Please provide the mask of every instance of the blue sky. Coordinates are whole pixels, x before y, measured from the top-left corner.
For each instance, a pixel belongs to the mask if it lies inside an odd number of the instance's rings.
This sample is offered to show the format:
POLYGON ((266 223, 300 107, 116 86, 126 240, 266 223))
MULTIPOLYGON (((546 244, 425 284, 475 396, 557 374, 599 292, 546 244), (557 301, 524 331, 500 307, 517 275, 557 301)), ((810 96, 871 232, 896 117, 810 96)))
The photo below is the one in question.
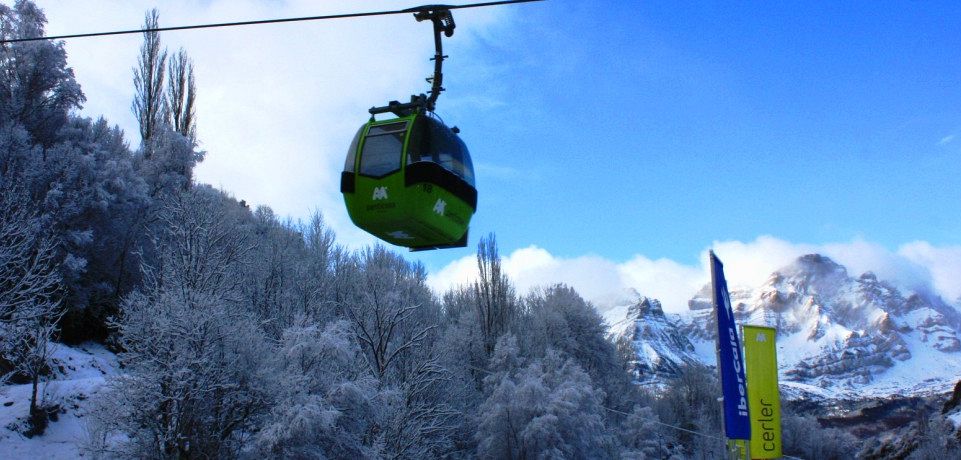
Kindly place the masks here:
MULTIPOLYGON (((954 186, 961 173, 961 116, 961 42, 957 37, 961 9, 930 4, 750 4, 707 7, 666 2, 592 2, 572 7, 553 2, 516 8, 522 15, 498 43, 487 43, 480 56, 504 65, 493 84, 505 105, 483 113, 456 112, 478 163, 510 168, 516 176, 480 177, 481 202, 475 230, 495 230, 505 249, 534 242, 566 257, 591 252, 614 258, 633 252, 690 262, 711 240, 748 239, 767 233, 794 241, 821 242, 865 238, 891 247, 918 238, 945 245, 961 243, 961 188, 954 186)), ((463 94, 461 70, 452 59, 448 79, 452 94, 463 94)))
MULTIPOLYGON (((961 39, 961 6, 953 2, 576 2, 553 0, 539 3, 455 12, 458 30, 446 43, 445 92, 437 110, 449 124, 459 126, 477 167, 479 202, 468 248, 409 255, 427 266, 437 287, 466 278, 477 237, 495 231, 502 254, 510 256, 519 284, 565 280, 596 298, 625 287, 654 291, 688 291, 703 281, 704 251, 713 245, 731 270, 747 265, 746 283, 804 251, 831 252, 849 265, 933 285, 950 300, 961 291, 961 197, 961 39)), ((355 248, 375 241, 350 225, 336 186, 346 147, 370 106, 426 90, 432 50, 429 26, 407 17, 383 18, 224 30, 165 33, 162 40, 172 48, 184 46, 197 62, 199 137, 208 153, 196 176, 255 204, 269 205, 281 214, 301 219, 314 209, 323 212, 344 243, 355 248)), ((139 36, 68 42, 69 58, 89 98, 85 114, 106 116, 132 134, 130 67, 135 64, 139 36)), ((395 1, 169 1, 156 2, 165 25, 392 9, 404 6, 395 1)), ((153 1, 39 1, 50 17, 49 34, 125 28, 139 24, 153 1)))

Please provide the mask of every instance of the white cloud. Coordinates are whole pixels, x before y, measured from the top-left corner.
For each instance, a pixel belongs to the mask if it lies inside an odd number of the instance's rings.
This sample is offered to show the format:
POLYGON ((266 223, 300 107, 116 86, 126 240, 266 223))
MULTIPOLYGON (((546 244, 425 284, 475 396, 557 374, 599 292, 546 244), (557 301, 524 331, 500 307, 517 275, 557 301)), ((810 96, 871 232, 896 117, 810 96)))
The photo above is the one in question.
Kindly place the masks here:
POLYGON ((617 264, 597 256, 589 255, 572 258, 560 258, 552 255, 546 250, 533 246, 514 252, 503 261, 504 271, 513 279, 520 292, 527 292, 535 287, 563 283, 573 286, 586 298, 592 299, 609 293, 611 284, 620 282, 617 264))
MULTIPOLYGON (((812 245, 795 244, 766 235, 749 242, 732 241, 714 242, 713 247, 715 253, 724 264, 725 275, 730 287, 749 286, 755 286, 763 282, 771 273, 784 266, 804 254, 818 252, 818 248, 812 245)), ((707 256, 706 251, 701 254, 702 265, 706 267, 707 256)))
MULTIPOLYGON (((557 283, 565 283, 574 287, 585 297, 591 299, 602 297, 609 294, 613 286, 619 286, 620 276, 617 264, 596 256, 585 256, 569 259, 559 258, 536 246, 530 246, 515 251, 503 258, 502 268, 522 295, 534 288, 546 286, 557 283)), ((435 291, 442 292, 453 286, 468 284, 476 279, 478 275, 476 257, 466 256, 451 263, 437 272, 430 275, 428 282, 435 291)))
MULTIPOLYGON (((636 256, 627 262, 619 263, 594 255, 588 255, 571 258, 558 257, 538 246, 530 246, 515 251, 503 258, 502 266, 505 273, 509 276, 521 295, 528 293, 534 288, 560 283, 564 283, 573 287, 583 296, 603 308, 612 306, 612 302, 623 300, 628 290, 632 288, 642 294, 660 299, 668 310, 675 311, 686 309, 687 301, 708 279, 703 268, 686 266, 668 259, 652 260, 643 256, 636 256)), ((442 292, 453 286, 467 284, 477 278, 476 260, 472 255, 457 260, 429 276, 428 283, 437 292, 442 292)))
MULTIPOLYGON (((961 246, 937 247, 925 242, 916 242, 904 245, 895 253, 879 245, 861 240, 817 245, 793 243, 770 236, 762 236, 750 242, 732 241, 717 241, 711 246, 725 265, 725 274, 731 286, 755 286, 764 282, 770 274, 805 254, 820 253, 847 267, 850 275, 855 277, 866 271, 874 271, 880 279, 889 281, 904 289, 929 289, 951 302, 961 297, 961 246)), ((522 295, 535 287, 561 282, 570 285, 600 308, 610 307, 613 300, 623 300, 625 291, 632 288, 641 294, 660 299, 667 312, 682 312, 687 310, 687 301, 708 282, 707 249, 701 253, 701 264, 690 266, 668 259, 652 259, 639 254, 622 263, 591 255, 569 258, 554 256, 547 250, 534 245, 514 251, 503 259, 503 268, 522 295)), ((454 285, 468 283, 478 276, 474 257, 463 257, 429 276, 429 283, 435 291, 442 292, 454 285)))
POLYGON ((467 285, 477 278, 476 259, 472 256, 467 256, 456 260, 439 270, 429 274, 427 281, 428 284, 436 293, 441 294, 449 289, 463 285, 467 285))
MULTIPOLYGON (((847 268, 849 275, 856 277, 865 272, 872 271, 881 279, 897 281, 900 286, 911 289, 921 288, 930 284, 930 278, 923 269, 914 262, 896 254, 877 244, 858 239, 848 242, 822 244, 818 245, 793 243, 766 235, 746 243, 738 241, 715 242, 713 246, 715 252, 721 260, 725 262, 725 273, 731 286, 755 286, 765 281, 771 273, 788 264, 802 255, 814 253, 825 255, 847 268)), ((700 260, 706 260, 706 252, 700 260)))
POLYGON ((856 240, 849 243, 839 243, 824 245, 820 252, 831 257, 846 267, 852 276, 857 276, 868 271, 874 272, 879 279, 892 281, 902 288, 914 290, 929 290, 931 286, 931 277, 927 268, 910 259, 876 244, 866 242, 862 240, 856 240))
POLYGON ((956 136, 954 135, 949 135, 944 137, 940 140, 938 144, 942 146, 946 145, 950 143, 954 140, 956 136))
POLYGON ((629 288, 634 290, 643 295, 659 299, 667 311, 675 312, 686 310, 688 300, 709 280, 709 273, 702 267, 687 266, 668 259, 652 260, 644 256, 636 255, 631 260, 618 265, 621 285, 618 289, 622 291, 629 288))
POLYGON ((900 246, 898 254, 920 266, 926 268, 928 272, 935 290, 949 301, 955 301, 961 299, 961 246, 935 247, 926 242, 918 241, 900 246))

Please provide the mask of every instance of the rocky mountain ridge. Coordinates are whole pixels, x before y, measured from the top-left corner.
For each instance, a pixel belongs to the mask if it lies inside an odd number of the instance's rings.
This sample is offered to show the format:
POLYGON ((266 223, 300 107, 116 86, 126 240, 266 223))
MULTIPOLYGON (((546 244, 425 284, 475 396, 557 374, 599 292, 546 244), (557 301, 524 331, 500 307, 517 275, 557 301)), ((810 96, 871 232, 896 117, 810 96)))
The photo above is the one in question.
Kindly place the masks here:
MULTIPOLYGON (((869 387, 879 394, 914 394, 949 390, 961 373, 961 313, 939 297, 921 292, 904 292, 869 272, 853 278, 843 266, 822 255, 810 253, 772 274, 758 287, 731 289, 730 296, 737 323, 766 325, 778 328, 778 359, 782 382, 797 395, 841 396, 860 392, 869 387)), ((611 326, 615 340, 630 344, 637 352, 637 364, 631 363, 639 381, 671 376, 671 363, 680 363, 692 357, 710 365, 715 364, 710 353, 693 353, 694 349, 712 349, 716 328, 708 284, 689 303, 689 314, 672 318, 663 314, 656 300, 640 298, 637 308, 629 309, 627 317, 611 326), (623 325, 634 321, 632 328, 623 325)))
POLYGON ((619 352, 627 357, 629 371, 637 383, 657 383, 660 378, 672 378, 678 376, 682 365, 698 363, 693 345, 676 322, 666 316, 658 300, 637 295, 636 299, 628 308, 626 318, 611 325, 611 334, 619 352))

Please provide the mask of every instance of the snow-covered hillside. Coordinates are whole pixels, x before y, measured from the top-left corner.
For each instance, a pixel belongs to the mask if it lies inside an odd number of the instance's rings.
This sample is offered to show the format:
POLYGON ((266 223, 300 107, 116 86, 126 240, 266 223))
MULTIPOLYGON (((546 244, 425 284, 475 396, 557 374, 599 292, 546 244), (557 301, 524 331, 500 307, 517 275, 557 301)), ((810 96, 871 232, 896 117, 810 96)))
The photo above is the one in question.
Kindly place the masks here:
MULTIPOLYGON (((738 323, 778 327, 778 357, 782 380, 789 396, 854 398, 873 395, 914 395, 949 391, 961 374, 961 314, 939 297, 923 293, 903 292, 869 272, 853 278, 844 267, 821 255, 812 254, 801 257, 791 264, 773 273, 760 287, 731 290, 731 300, 738 323)), ((671 321, 656 321, 657 328, 676 326, 678 331, 664 331, 662 335, 680 334, 690 340, 696 351, 692 354, 708 365, 714 365, 713 342, 716 329, 708 285, 689 302, 690 312, 671 321)), ((614 319, 609 313, 608 318, 619 336, 631 332, 618 325, 633 318, 614 319)), ((658 352, 664 356, 689 352, 689 346, 685 344, 673 350, 658 352)), ((638 345, 638 361, 644 361, 650 354, 646 345, 638 345)))
POLYGON ((626 313, 622 318, 611 325, 610 335, 621 353, 630 356, 628 363, 629 370, 637 383, 658 383, 659 378, 677 377, 681 365, 697 362, 694 346, 680 330, 676 321, 665 314, 659 301, 645 297, 638 296, 628 307, 626 313))
POLYGON ((118 367, 115 355, 97 344, 88 343, 77 347, 58 345, 53 360, 54 379, 43 388, 45 403, 58 405, 60 409, 56 415, 56 420, 51 420, 44 434, 28 438, 21 434, 28 413, 31 384, 0 386, 0 457, 7 459, 74 459, 83 456, 82 447, 88 439, 85 420, 92 398, 102 387, 107 377, 116 373, 118 367))

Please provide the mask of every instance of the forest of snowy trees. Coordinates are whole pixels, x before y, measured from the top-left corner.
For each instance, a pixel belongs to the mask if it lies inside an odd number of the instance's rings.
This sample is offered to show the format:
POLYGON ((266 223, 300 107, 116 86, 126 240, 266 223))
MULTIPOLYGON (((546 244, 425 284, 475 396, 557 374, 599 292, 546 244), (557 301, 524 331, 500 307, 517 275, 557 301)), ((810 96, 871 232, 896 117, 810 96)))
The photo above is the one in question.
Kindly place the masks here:
MULTIPOLYGON (((352 252, 339 245, 320 213, 303 223, 280 218, 267 207, 250 208, 225 192, 193 181, 192 168, 204 158, 196 140, 196 91, 191 60, 184 50, 168 54, 156 33, 147 33, 133 73, 136 95, 131 107, 140 125, 140 145, 132 150, 117 126, 76 115, 86 99, 69 66, 62 42, 34 41, 0 46, 0 371, 5 381, 34 384, 29 418, 32 434, 41 434, 49 421, 37 384, 48 374, 49 342, 103 342, 119 353, 123 369, 96 401, 88 422, 91 455, 123 458, 559 458, 718 458, 724 446, 716 437, 720 424, 714 377, 707 369, 688 369, 677 383, 654 395, 633 385, 597 311, 570 287, 554 284, 520 297, 501 268, 494 235, 481 238, 477 254, 479 279, 439 294, 427 288, 425 268, 380 245, 352 252)), ((46 19, 31 1, 19 0, 11 7, 0 5, 0 33, 5 38, 42 36, 46 19)), ((147 14, 146 26, 159 24, 156 11, 147 14)))

